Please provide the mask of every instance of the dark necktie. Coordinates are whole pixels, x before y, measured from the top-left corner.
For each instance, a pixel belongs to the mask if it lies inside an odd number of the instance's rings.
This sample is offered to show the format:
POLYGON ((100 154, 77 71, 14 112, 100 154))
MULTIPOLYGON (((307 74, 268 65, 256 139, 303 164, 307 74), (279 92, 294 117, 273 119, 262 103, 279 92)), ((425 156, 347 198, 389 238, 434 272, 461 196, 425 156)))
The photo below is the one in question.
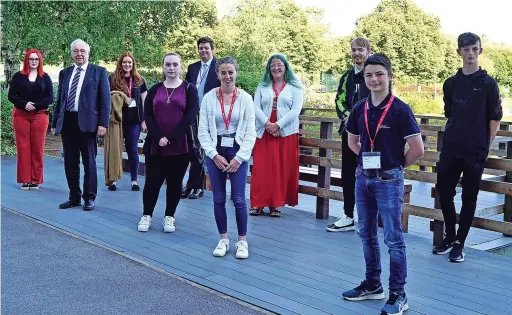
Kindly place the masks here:
POLYGON ((78 85, 82 69, 81 67, 77 67, 75 75, 72 82, 71 87, 68 93, 66 108, 66 111, 74 111, 76 95, 78 85))

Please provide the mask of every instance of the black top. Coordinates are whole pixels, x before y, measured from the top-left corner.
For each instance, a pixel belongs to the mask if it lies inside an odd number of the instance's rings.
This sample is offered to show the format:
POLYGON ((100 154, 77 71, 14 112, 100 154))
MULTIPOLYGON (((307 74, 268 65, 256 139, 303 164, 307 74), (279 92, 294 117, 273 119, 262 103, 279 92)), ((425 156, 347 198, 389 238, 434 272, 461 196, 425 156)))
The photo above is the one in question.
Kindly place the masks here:
POLYGON ((35 111, 48 110, 49 105, 53 103, 53 89, 52 82, 48 74, 44 73, 43 77, 37 76, 35 82, 30 82, 29 77, 18 72, 13 75, 9 88, 8 95, 9 102, 10 100, 17 109, 24 110, 28 101, 35 103, 35 111))
MULTIPOLYGON (((408 137, 420 134, 420 130, 410 106, 398 98, 396 96, 381 126, 374 143, 374 152, 380 152, 381 158, 381 170, 387 170, 404 166, 405 160, 404 150, 406 141, 408 137)), ((370 152, 371 148, 370 141, 365 123, 364 114, 364 108, 366 100, 362 100, 354 106, 347 121, 346 130, 349 134, 360 136, 361 150, 358 156, 358 164, 362 166, 362 152, 370 152)), ((387 97, 377 106, 373 106, 370 95, 368 98, 368 123, 372 139, 375 137, 377 124, 391 96, 390 92, 387 97)))
MULTIPOLYGON (((140 85, 136 86, 134 80, 132 83, 131 95, 126 95, 134 99, 136 103, 136 107, 129 107, 126 104, 123 108, 123 123, 132 124, 141 123, 144 119, 143 109, 144 105, 142 102, 142 98, 141 94, 147 91, 147 86, 145 80, 141 78, 142 81, 140 85)), ((112 76, 109 76, 109 80, 112 92, 114 90, 112 86, 112 76)), ((129 83, 130 77, 125 78, 126 82, 126 86, 129 87, 129 83)))
POLYGON ((472 159, 485 160, 488 156, 490 145, 490 135, 489 124, 490 120, 498 121, 501 120, 503 115, 498 85, 494 79, 488 75, 486 71, 481 69, 471 75, 465 75, 460 68, 457 73, 445 81, 443 87, 445 107, 444 105, 445 116, 448 118, 443 138, 443 144, 442 153, 457 158, 468 158, 472 159))
POLYGON ((199 112, 199 106, 198 93, 196 87, 192 84, 186 81, 184 81, 185 86, 186 106, 183 117, 177 124, 173 131, 166 135, 160 128, 158 128, 154 118, 153 119, 154 114, 153 105, 155 96, 160 88, 163 84, 162 82, 156 84, 149 89, 144 104, 144 118, 148 131, 145 143, 143 149, 144 154, 149 154, 152 146, 152 140, 157 142, 164 136, 171 142, 184 136, 188 131, 188 129, 196 116, 199 112))
POLYGON ((350 113, 355 104, 361 100, 367 98, 370 93, 370 91, 366 85, 364 79, 364 70, 360 70, 356 75, 354 66, 352 68, 344 73, 341 78, 335 99, 335 106, 338 117, 342 120, 340 127, 339 132, 343 131, 344 126, 343 121, 350 113))

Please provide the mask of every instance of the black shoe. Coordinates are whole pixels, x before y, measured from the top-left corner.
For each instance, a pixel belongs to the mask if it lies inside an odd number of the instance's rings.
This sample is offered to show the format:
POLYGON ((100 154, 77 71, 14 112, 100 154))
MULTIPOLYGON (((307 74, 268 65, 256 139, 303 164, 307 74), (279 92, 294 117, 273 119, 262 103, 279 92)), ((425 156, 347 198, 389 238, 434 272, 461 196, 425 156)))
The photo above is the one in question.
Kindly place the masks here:
POLYGON ((383 299, 385 297, 382 285, 380 283, 373 285, 371 285, 365 280, 358 286, 353 289, 343 292, 342 295, 346 300, 354 301, 358 301, 372 299, 372 300, 383 299))
POLYGON ((140 191, 140 186, 137 184, 132 184, 131 189, 133 191, 140 191))
POLYGON ((82 204, 80 203, 82 202, 78 201, 67 200, 67 201, 59 205, 59 208, 62 209, 66 209, 79 206, 82 204))
POLYGON ((30 184, 28 183, 23 183, 21 186, 21 190, 29 190, 30 188, 30 184))
POLYGON ((37 190, 39 187, 39 185, 37 184, 29 184, 29 189, 32 190, 37 190))
POLYGON ((432 253, 438 255, 442 255, 448 253, 452 249, 453 245, 453 241, 446 238, 445 238, 441 244, 433 248, 432 253))
POLYGON ((192 189, 188 188, 185 188, 182 190, 181 199, 185 199, 188 198, 191 193, 192 189))
POLYGON ((93 200, 88 200, 84 202, 83 210, 85 211, 89 211, 94 209, 95 208, 95 204, 93 200))
POLYGON ((449 254, 449 261, 455 263, 459 263, 464 262, 465 253, 464 252, 464 247, 459 241, 455 241, 453 244, 453 248, 451 250, 449 254))
POLYGON ((202 189, 194 189, 191 194, 187 197, 190 199, 198 199, 204 195, 204 193, 202 189))
POLYGON ((109 185, 108 188, 109 191, 116 191, 116 189, 117 189, 115 184, 111 184, 113 185, 109 185))

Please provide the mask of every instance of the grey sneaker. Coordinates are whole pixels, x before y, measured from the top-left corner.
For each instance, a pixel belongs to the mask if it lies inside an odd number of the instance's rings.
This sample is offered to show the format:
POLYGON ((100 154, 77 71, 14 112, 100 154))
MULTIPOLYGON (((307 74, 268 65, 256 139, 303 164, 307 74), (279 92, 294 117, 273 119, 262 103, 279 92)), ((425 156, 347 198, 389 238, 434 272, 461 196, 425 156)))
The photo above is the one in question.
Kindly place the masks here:
POLYGON ((390 292, 388 301, 386 303, 381 310, 381 315, 402 315, 404 311, 408 310, 409 307, 408 304, 407 298, 405 293, 400 294, 392 292, 390 292))

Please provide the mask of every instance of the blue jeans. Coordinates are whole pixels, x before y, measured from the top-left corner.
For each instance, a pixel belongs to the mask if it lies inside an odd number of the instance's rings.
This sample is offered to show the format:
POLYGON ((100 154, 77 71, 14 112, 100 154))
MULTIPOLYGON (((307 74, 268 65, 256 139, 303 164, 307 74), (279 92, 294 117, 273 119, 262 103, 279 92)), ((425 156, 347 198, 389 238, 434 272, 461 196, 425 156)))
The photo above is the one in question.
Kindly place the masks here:
POLYGON ((402 167, 382 172, 381 176, 370 171, 363 171, 360 165, 356 171, 356 202, 359 221, 358 221, 366 265, 366 280, 372 284, 380 283, 381 269, 381 262, 380 251, 377 233, 378 227, 378 213, 381 217, 384 233, 384 241, 387 246, 390 257, 390 267, 389 288, 390 292, 403 293, 407 275, 406 249, 401 226, 401 219, 404 190, 404 176, 402 167))
POLYGON ((135 181, 137 180, 139 164, 138 143, 141 131, 141 123, 129 124, 123 124, 123 136, 125 140, 125 145, 128 158, 129 168, 130 166, 131 181, 135 181))
MULTIPOLYGON (((226 195, 226 184, 228 173, 230 178, 231 190, 231 194, 234 206, 238 232, 238 236, 245 236, 247 232, 247 228, 248 214, 245 193, 248 168, 247 162, 243 162, 237 171, 233 173, 224 172, 215 165, 214 161, 210 157, 205 157, 206 165, 208 172, 213 193, 214 209, 214 214, 219 234, 223 234, 227 233, 226 195)), ((226 159, 228 163, 234 158, 240 146, 235 142, 234 147, 230 148, 226 147, 217 146, 217 152, 226 159)))

